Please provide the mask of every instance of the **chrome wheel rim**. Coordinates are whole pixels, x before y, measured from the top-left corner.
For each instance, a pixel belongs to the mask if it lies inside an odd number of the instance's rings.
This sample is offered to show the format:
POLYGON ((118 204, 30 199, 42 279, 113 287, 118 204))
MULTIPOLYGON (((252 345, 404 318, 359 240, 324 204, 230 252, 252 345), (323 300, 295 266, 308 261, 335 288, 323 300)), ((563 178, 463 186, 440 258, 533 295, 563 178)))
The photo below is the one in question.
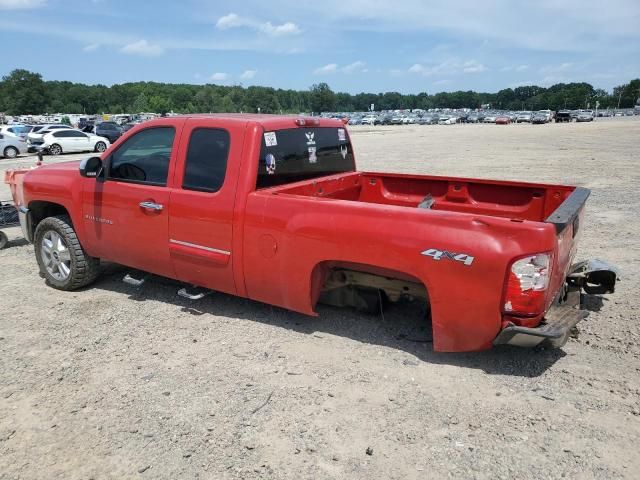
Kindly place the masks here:
POLYGON ((7 148, 5 152, 5 156, 8 158, 13 158, 17 157, 17 150, 14 148, 10 147, 8 148, 7 148))
POLYGON ((44 233, 41 245, 41 254, 44 266, 48 273, 55 279, 59 281, 63 281, 67 279, 71 272, 71 258, 69 250, 66 244, 60 235, 55 231, 51 230, 44 233))
POLYGON ((106 148, 106 146, 103 142, 99 142, 97 145, 97 151, 100 152, 104 152, 106 148))
POLYGON ((59 146, 55 145, 53 146, 52 146, 50 150, 53 155, 57 155, 60 154, 61 150, 61 148, 59 146))

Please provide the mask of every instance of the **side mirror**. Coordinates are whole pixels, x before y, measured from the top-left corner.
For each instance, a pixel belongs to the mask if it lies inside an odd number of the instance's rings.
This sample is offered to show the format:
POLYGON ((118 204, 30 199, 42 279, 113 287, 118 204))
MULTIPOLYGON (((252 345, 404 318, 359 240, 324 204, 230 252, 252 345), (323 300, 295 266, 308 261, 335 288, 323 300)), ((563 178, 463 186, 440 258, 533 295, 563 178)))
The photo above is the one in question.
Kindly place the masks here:
POLYGON ((102 173, 103 167, 102 160, 98 157, 91 157, 82 161, 79 167, 79 172, 82 177, 95 178, 99 180, 102 173))

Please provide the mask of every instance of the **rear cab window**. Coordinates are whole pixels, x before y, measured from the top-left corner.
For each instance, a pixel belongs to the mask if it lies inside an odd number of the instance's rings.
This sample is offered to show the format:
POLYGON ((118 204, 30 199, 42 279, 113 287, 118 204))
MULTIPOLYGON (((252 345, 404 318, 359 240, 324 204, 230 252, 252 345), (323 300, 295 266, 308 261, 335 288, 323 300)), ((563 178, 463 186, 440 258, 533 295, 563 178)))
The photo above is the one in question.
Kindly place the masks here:
POLYGON ((197 128, 192 133, 190 138, 186 161, 182 189, 206 192, 215 192, 221 189, 225 179, 230 145, 230 136, 227 130, 216 128, 197 128))
POLYGON ((335 174, 355 171, 355 165, 352 147, 345 129, 338 127, 299 127, 295 128, 263 132, 256 189, 266 188, 335 174))

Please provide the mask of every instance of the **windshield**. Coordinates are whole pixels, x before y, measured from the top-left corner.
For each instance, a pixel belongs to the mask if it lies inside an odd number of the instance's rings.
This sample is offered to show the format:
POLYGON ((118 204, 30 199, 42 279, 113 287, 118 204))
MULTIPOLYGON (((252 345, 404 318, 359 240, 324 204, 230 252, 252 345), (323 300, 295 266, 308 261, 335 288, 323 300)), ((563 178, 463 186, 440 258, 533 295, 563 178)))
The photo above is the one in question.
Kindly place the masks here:
POLYGON ((333 128, 317 127, 315 128, 297 128, 264 132, 258 170, 257 189, 265 188, 323 176, 331 175, 355 170, 354 158, 351 144, 344 128, 333 128))

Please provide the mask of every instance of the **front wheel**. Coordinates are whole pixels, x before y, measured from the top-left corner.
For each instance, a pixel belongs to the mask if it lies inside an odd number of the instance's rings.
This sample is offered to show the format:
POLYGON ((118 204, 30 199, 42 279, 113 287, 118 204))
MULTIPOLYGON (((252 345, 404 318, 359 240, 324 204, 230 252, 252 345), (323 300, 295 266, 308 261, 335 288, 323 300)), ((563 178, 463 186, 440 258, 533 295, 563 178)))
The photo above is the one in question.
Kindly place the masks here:
POLYGON ((54 144, 49 147, 49 153, 52 155, 59 155, 62 153, 62 149, 60 145, 56 144, 54 144))
POLYGON ((107 147, 105 143, 101 141, 100 141, 96 143, 95 147, 95 151, 101 153, 105 151, 107 147))
POLYGON ((92 283, 99 274, 99 259, 86 254, 79 241, 68 217, 64 216, 47 217, 39 223, 36 229, 34 238, 35 252, 41 274, 50 286, 60 290, 74 290, 92 283))

